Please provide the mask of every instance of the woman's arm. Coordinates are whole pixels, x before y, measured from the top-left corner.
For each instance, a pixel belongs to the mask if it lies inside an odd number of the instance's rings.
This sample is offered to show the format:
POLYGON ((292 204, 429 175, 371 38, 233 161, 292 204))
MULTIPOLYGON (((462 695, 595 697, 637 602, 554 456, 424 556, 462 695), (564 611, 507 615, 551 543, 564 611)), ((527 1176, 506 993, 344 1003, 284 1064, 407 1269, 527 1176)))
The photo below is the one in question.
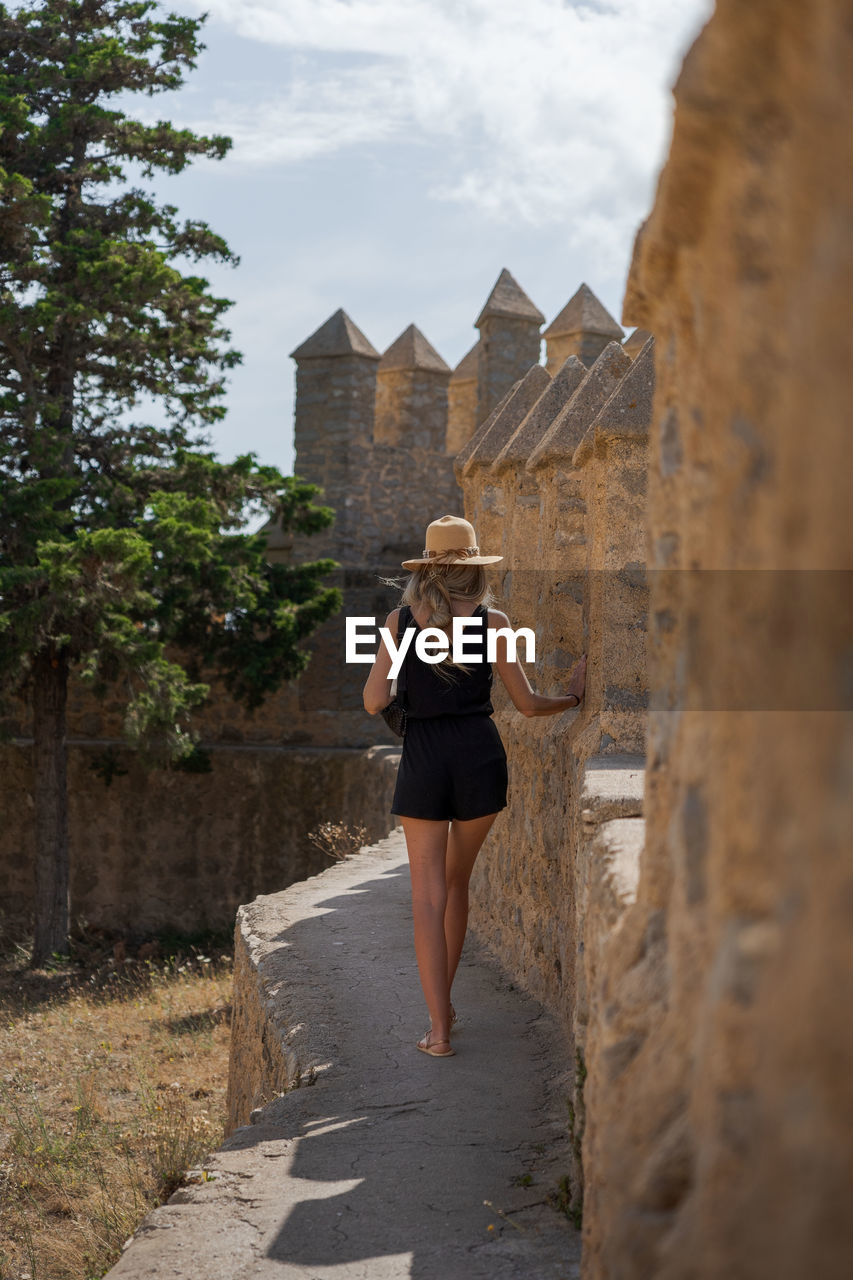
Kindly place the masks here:
MULTIPOLYGON (((374 662, 363 690, 363 701, 366 711, 372 715, 378 714, 391 701, 391 680, 389 676, 392 659, 383 639, 381 639, 374 662)), ((396 640, 400 608, 388 613, 385 624, 392 636, 396 640)))
MULTIPOLYGON (((572 690, 568 694, 551 697, 537 693, 532 689, 524 669, 518 661, 510 660, 508 640, 499 634, 496 638, 496 667, 503 683, 515 707, 526 717, 556 714, 577 706, 583 695, 585 684, 586 654, 582 655, 572 672, 569 681, 572 690)), ((507 615, 500 611, 489 609, 488 614, 488 624, 490 628, 512 628, 507 615)))

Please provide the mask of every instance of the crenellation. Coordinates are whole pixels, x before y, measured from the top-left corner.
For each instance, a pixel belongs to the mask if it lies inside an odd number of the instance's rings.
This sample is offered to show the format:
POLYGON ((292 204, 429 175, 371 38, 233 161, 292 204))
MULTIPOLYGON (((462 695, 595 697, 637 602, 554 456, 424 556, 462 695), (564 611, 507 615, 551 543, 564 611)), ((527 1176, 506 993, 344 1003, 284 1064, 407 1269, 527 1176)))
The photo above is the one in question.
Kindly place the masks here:
POLYGON ((545 387, 540 396, 513 433, 501 447, 491 464, 492 474, 498 475, 507 468, 519 464, 524 465, 559 412, 571 397, 587 374, 586 368, 576 356, 570 355, 545 387))
POLYGON ((582 467, 605 440, 614 440, 620 438, 637 439, 647 443, 652 411, 655 381, 654 358, 654 339, 649 336, 642 350, 581 438, 572 457, 572 465, 576 468, 582 467))
POLYGON ((461 476, 464 467, 468 459, 478 446, 490 429, 493 423, 517 391, 521 383, 521 378, 509 387, 487 418, 482 422, 468 442, 454 457, 454 468, 457 478, 461 476))
POLYGON ((378 361, 381 357, 379 352, 341 307, 302 343, 289 354, 298 362, 309 359, 324 359, 341 356, 357 356, 378 361))
POLYGON ((541 397, 551 381, 550 376, 542 365, 534 364, 516 385, 498 412, 491 416, 487 427, 468 452, 462 466, 462 475, 467 476, 474 468, 489 467, 541 397))
POLYGON ((417 327, 410 324, 381 357, 344 313, 339 312, 296 350, 297 374, 295 418, 297 475, 322 486, 326 502, 336 510, 336 518, 321 547, 319 536, 294 541, 285 549, 279 534, 272 554, 294 559, 331 555, 342 567, 329 581, 344 590, 344 612, 324 624, 307 643, 313 659, 299 682, 299 712, 286 731, 298 733, 300 724, 320 726, 324 741, 341 744, 388 741, 389 732, 382 719, 366 717, 361 699, 364 668, 343 666, 345 615, 384 616, 395 604, 393 589, 379 583, 381 577, 402 575, 398 562, 420 542, 436 502, 451 511, 461 504, 451 456, 446 453, 450 368, 417 327))
POLYGON ((638 327, 633 330, 629 337, 626 338, 622 344, 623 349, 628 356, 632 359, 636 359, 640 354, 646 344, 653 335, 648 330, 638 327))
MULTIPOLYGON (((608 777, 631 778, 630 794, 610 816, 633 819, 629 837, 615 843, 614 871, 606 885, 628 883, 638 866, 642 805, 636 798, 636 779, 643 777, 644 719, 648 693, 645 666, 647 599, 643 591, 645 511, 644 458, 651 412, 649 349, 638 369, 615 340, 609 342, 590 371, 575 354, 568 355, 551 379, 539 379, 539 391, 523 416, 513 412, 523 384, 520 380, 455 461, 465 495, 465 514, 477 528, 480 542, 507 557, 493 577, 500 604, 514 626, 532 625, 536 633, 537 657, 529 678, 537 690, 559 692, 582 651, 588 654, 587 692, 581 709, 541 721, 521 719, 500 686, 494 692, 495 715, 512 761, 511 805, 489 836, 489 858, 477 864, 472 902, 473 926, 528 988, 564 1016, 581 1048, 587 1029, 573 1020, 578 998, 591 976, 576 942, 588 927, 600 938, 606 912, 627 910, 628 894, 590 893, 588 921, 580 882, 591 880, 600 853, 581 817, 583 781, 589 760, 614 761, 608 777), (583 434, 600 420, 602 448, 590 465, 574 466, 573 455, 583 434), (567 432, 552 454, 540 449, 556 424, 567 432), (633 370, 633 384, 619 397, 627 374, 633 370)), ((572 1173, 576 1194, 583 1182, 580 1166, 572 1173)))
POLYGON ((599 409, 603 406, 631 365, 618 343, 610 342, 599 355, 594 364, 529 456, 525 469, 531 470, 561 462, 570 462, 579 441, 599 409))

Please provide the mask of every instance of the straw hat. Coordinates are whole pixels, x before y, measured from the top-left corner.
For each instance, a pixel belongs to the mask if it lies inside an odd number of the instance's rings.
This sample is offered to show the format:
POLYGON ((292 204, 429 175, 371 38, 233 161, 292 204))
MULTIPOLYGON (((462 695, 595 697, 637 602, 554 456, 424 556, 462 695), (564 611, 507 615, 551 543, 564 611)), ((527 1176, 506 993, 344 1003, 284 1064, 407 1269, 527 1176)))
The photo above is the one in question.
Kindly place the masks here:
POLYGON ((497 563, 503 559, 502 555, 480 555, 474 527, 465 518, 449 515, 445 515, 427 525, 425 544, 422 557, 401 562, 403 568, 416 569, 434 560, 443 565, 485 565, 497 563), (456 557, 450 558, 453 552, 456 557))

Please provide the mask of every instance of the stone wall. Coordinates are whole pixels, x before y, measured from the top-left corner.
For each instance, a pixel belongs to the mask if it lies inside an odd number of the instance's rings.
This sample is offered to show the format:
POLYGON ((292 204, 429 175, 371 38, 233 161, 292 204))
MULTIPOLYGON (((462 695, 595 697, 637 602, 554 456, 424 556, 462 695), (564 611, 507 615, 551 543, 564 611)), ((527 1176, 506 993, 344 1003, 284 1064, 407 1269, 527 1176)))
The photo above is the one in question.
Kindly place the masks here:
POLYGON ((477 412, 479 356, 479 341, 466 354, 453 371, 448 384, 448 416, 446 440, 446 453, 454 457, 464 446, 476 430, 478 423, 477 412))
POLYGON ((549 369, 534 363, 505 395, 453 462, 465 495, 465 513, 476 528, 481 546, 506 558, 489 576, 498 601, 514 628, 529 626, 536 636, 536 660, 528 675, 537 692, 564 692, 569 673, 583 652, 588 654, 587 690, 582 706, 556 717, 523 718, 496 679, 494 690, 495 719, 507 749, 510 781, 508 807, 495 820, 472 881, 471 925, 523 985, 560 1016, 573 1039, 576 1070, 571 1104, 575 1158, 570 1174, 574 1209, 581 1209, 584 1173, 579 1159, 584 1119, 584 1063, 589 1017, 588 993, 602 939, 632 900, 641 848, 647 687, 645 661, 648 590, 645 575, 647 439, 654 385, 654 341, 650 339, 633 364, 616 341, 607 341, 589 368, 572 352, 555 368, 548 339, 549 369), (602 874, 608 838, 616 848, 617 877, 602 874))
POLYGON ((491 576, 499 604, 515 627, 530 626, 536 635, 536 662, 528 674, 537 692, 560 693, 575 662, 586 651, 589 664, 587 693, 581 708, 556 717, 522 718, 497 680, 494 692, 495 718, 507 748, 510 771, 509 807, 497 819, 475 872, 472 923, 530 990, 572 1025, 583 950, 579 949, 578 884, 597 822, 640 814, 642 789, 633 782, 608 807, 597 803, 602 761, 642 777, 646 694, 644 638, 647 606, 644 561, 646 438, 654 376, 652 341, 635 364, 612 342, 589 369, 571 355, 552 379, 541 365, 532 366, 454 461, 465 492, 465 514, 476 527, 481 545, 506 557, 491 576), (587 831, 580 818, 584 808, 596 814, 587 831))
MULTIPOLYGON (((306 836, 318 824, 327 821, 366 826, 369 840, 377 840, 393 827, 390 810, 398 753, 392 746, 363 750, 210 745, 211 773, 144 770, 133 753, 114 743, 69 743, 69 808, 73 915, 90 923, 137 937, 166 928, 189 932, 231 926, 238 906, 260 893, 281 889, 330 864, 306 836), (109 751, 117 772, 108 785, 93 770, 109 751)), ((29 746, 5 745, 0 751, 0 899, 4 923, 22 924, 32 913, 34 849, 32 778, 29 746)))
POLYGON ((847 1192, 853 1183, 853 1025, 847 1015, 853 991, 850 636, 853 632, 853 540, 848 519, 849 333, 853 292, 849 114, 839 110, 853 67, 850 7, 824 0, 810 10, 781 2, 745 9, 726 0, 692 51, 679 78, 673 145, 651 216, 638 237, 623 318, 641 328, 623 346, 568 341, 556 321, 549 336, 548 373, 519 378, 455 460, 467 511, 484 545, 508 557, 493 577, 514 626, 534 617, 540 656, 531 677, 535 688, 554 693, 581 649, 591 656, 585 706, 560 718, 524 721, 496 690, 496 717, 510 756, 510 806, 496 822, 475 874, 472 921, 520 981, 563 1015, 574 1034, 577 1069, 572 1111, 579 1165, 572 1171, 576 1208, 584 1197, 585 1274, 591 1280, 847 1276, 853 1251, 847 1192))
POLYGON ((853 77, 853 14, 849 3, 821 0, 807 6, 777 0, 750 6, 722 0, 679 75, 674 139, 652 212, 638 238, 623 317, 655 332, 658 361, 649 486, 649 714, 645 844, 636 896, 599 948, 587 1057, 584 1226, 587 1278, 846 1278, 853 1258, 853 1087, 853 864, 853 727, 850 662, 853 610, 849 451, 853 309, 853 147, 848 91, 853 77))
MULTIPOLYGON (((472 888, 472 927, 527 989, 560 1015, 574 1042, 577 1068, 571 1103, 576 1155, 583 1133, 583 1074, 588 1021, 587 993, 601 937, 632 900, 642 839, 647 589, 644 574, 647 435, 654 382, 653 340, 633 364, 615 342, 607 344, 589 370, 574 353, 552 375, 536 363, 510 388, 453 463, 465 495, 465 513, 475 526, 481 546, 506 558, 489 576, 493 590, 514 627, 530 626, 536 635, 536 659, 530 681, 539 692, 559 693, 582 651, 589 655, 589 678, 584 706, 558 717, 525 719, 515 710, 498 680, 494 687, 495 718, 508 751, 510 775, 509 806, 496 820, 476 868, 472 888), (615 829, 619 875, 602 877, 602 843, 615 829)), ((583 1172, 578 1158, 570 1173, 575 1209, 582 1201, 583 1172)))

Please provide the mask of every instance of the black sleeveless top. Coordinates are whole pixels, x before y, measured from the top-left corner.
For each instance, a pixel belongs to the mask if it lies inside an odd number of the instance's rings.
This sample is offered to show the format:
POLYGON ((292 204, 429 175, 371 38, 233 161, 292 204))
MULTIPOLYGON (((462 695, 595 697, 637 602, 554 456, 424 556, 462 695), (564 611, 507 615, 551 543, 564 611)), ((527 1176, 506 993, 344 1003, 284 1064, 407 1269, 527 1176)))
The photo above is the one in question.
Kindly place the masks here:
POLYGON ((492 665, 486 661, 487 647, 487 609, 481 603, 470 617, 481 618, 481 635, 474 626, 465 631, 464 648, 472 657, 464 662, 467 672, 449 668, 453 683, 436 673, 435 666, 420 659, 415 650, 416 634, 422 631, 409 606, 402 606, 397 629, 402 638, 406 627, 416 627, 403 663, 405 704, 408 718, 425 719, 443 715, 494 714, 490 694, 493 678, 492 665))

